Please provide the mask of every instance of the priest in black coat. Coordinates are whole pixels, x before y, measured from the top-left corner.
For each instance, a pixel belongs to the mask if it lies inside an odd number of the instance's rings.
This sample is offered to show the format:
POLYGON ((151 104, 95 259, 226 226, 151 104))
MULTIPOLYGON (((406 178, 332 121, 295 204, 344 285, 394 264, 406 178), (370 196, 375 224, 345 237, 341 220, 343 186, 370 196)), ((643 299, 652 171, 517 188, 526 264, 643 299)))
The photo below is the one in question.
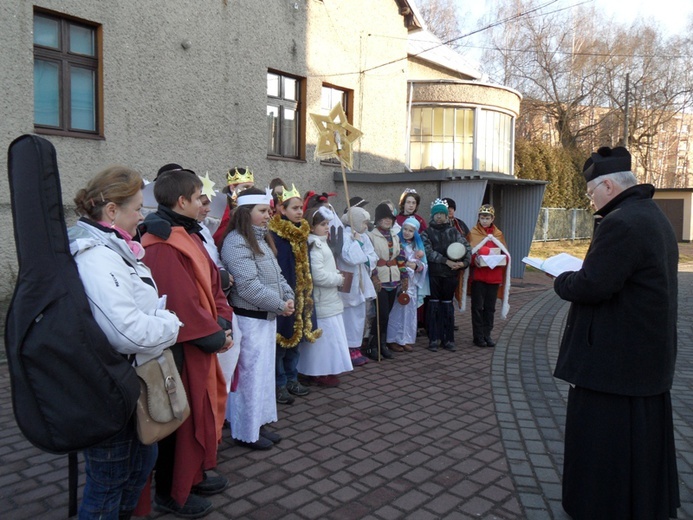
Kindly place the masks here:
POLYGON ((638 183, 631 170, 631 156, 625 148, 602 147, 588 159, 583 170, 587 183, 587 194, 596 209, 593 237, 581 270, 560 274, 554 281, 555 292, 571 304, 554 375, 570 383, 566 422, 563 485, 563 507, 573 519, 637 519, 650 520, 676 517, 676 509, 680 507, 670 392, 677 352, 677 292, 678 246, 671 224, 653 200, 654 186, 638 183))

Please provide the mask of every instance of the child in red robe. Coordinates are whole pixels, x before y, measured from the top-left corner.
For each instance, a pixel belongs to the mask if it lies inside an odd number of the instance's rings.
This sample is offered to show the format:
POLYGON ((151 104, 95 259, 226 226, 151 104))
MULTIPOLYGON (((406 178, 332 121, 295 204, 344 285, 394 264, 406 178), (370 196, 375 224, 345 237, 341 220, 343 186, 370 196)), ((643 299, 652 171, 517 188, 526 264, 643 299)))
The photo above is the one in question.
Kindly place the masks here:
POLYGON ((191 417, 173 434, 160 442, 155 477, 156 490, 155 509, 181 516, 203 516, 212 510, 212 503, 202 496, 222 492, 228 485, 228 480, 220 475, 207 475, 204 471, 215 467, 226 402, 226 385, 215 353, 227 351, 233 344, 231 329, 232 312, 222 291, 219 272, 204 248, 197 219, 201 203, 202 181, 191 170, 175 170, 162 173, 156 180, 154 194, 159 205, 157 211, 147 216, 140 228, 148 265, 162 295, 167 294, 167 306, 184 324, 178 337, 178 343, 171 348, 183 382, 191 410, 191 417))

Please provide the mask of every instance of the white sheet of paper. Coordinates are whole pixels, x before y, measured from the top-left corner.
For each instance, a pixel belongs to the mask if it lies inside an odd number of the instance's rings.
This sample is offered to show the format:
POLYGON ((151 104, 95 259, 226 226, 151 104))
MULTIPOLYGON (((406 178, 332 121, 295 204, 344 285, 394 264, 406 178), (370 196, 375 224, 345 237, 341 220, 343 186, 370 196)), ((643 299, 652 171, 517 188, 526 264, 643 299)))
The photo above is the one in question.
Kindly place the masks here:
POLYGON ((567 253, 560 253, 544 260, 535 258, 527 257, 522 259, 523 263, 545 272, 555 277, 565 272, 572 271, 577 271, 581 269, 583 262, 583 260, 571 255, 567 253))

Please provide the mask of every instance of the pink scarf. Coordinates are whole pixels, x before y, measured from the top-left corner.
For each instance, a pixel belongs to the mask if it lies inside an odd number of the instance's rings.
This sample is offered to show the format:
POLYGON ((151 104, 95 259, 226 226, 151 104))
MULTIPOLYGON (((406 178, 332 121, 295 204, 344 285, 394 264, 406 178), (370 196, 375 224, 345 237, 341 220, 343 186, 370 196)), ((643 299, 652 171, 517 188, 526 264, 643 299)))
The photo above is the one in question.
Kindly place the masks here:
POLYGON ((103 226, 117 231, 120 235, 125 241, 128 246, 135 256, 137 260, 141 260, 144 256, 145 251, 143 247, 139 242, 133 241, 132 236, 128 232, 114 224, 109 224, 103 221, 100 221, 99 224, 103 226))

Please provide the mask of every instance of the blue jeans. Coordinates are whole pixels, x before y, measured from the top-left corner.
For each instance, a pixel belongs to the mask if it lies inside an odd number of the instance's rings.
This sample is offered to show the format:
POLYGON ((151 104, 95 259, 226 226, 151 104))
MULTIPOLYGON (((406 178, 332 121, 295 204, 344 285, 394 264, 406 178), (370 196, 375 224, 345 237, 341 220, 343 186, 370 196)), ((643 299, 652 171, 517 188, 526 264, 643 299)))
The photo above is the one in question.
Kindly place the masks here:
POLYGON ((276 387, 285 387, 288 381, 296 381, 298 376, 297 367, 299 356, 299 352, 297 347, 291 348, 285 348, 278 345, 276 347, 276 361, 275 363, 276 387))
POLYGON ((79 520, 118 520, 120 511, 129 512, 135 509, 144 486, 155 464, 158 452, 156 443, 148 446, 141 443, 137 436, 134 419, 123 431, 112 438, 96 446, 84 450, 86 482, 79 514, 79 520))

